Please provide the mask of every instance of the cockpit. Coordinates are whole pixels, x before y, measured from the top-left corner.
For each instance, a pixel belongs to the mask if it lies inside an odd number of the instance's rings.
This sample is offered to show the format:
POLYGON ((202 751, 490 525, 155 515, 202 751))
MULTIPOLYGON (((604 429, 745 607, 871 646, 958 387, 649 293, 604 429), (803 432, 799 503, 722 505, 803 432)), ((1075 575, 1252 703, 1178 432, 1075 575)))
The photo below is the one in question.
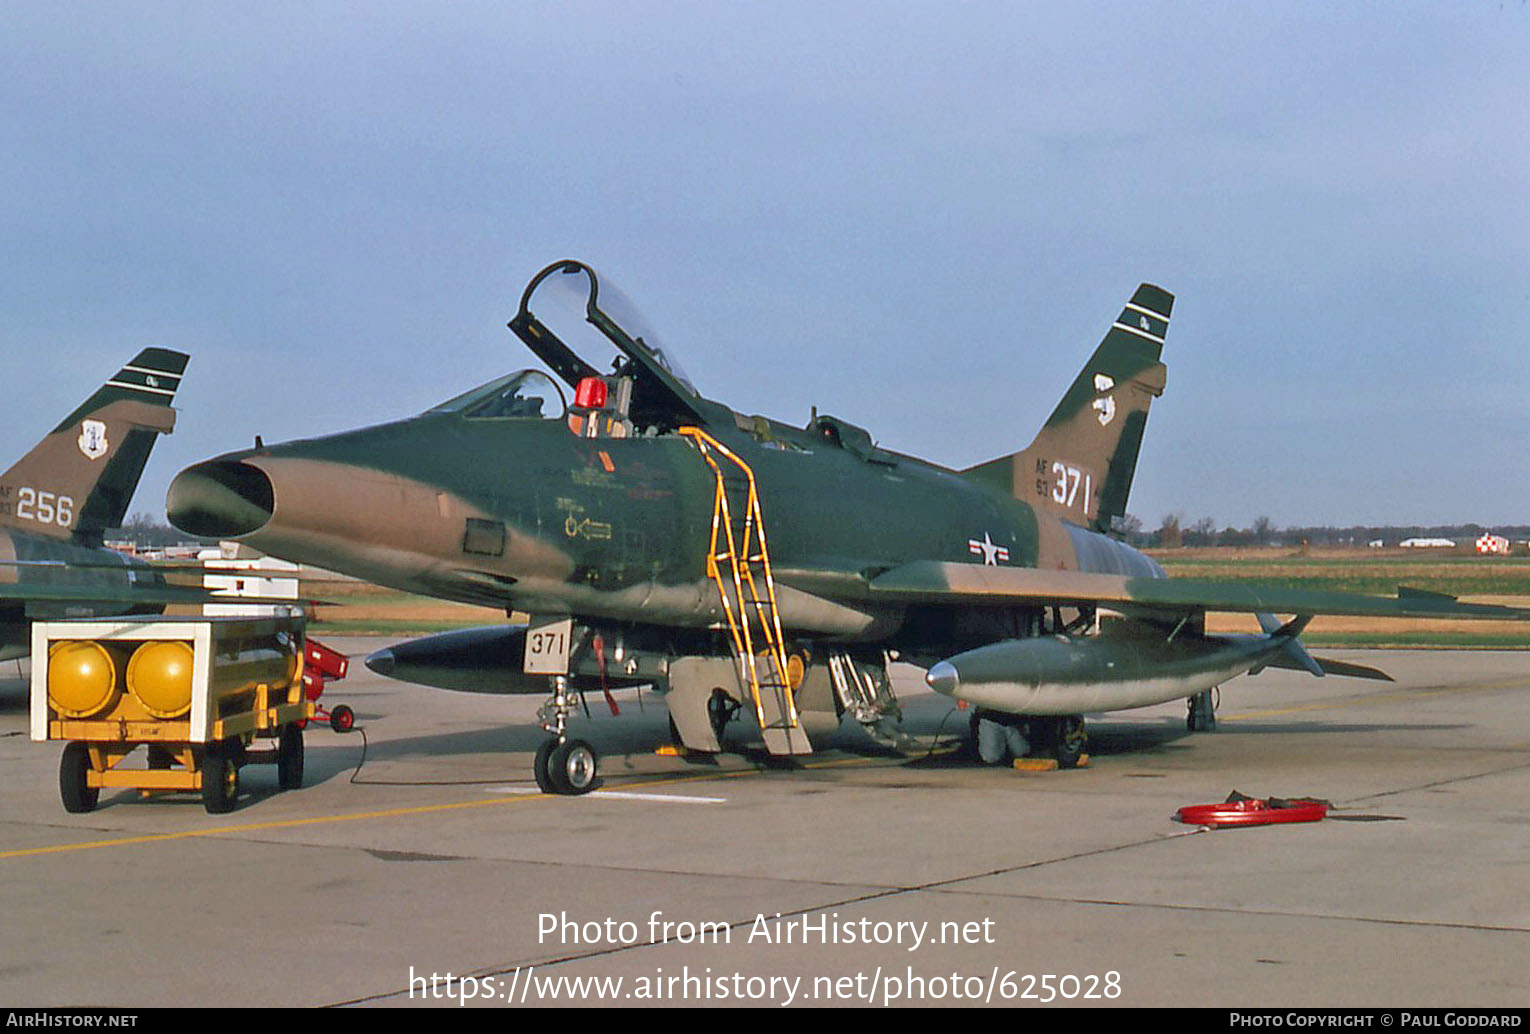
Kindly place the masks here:
POLYGON ((453 413, 475 420, 536 419, 563 419, 568 409, 561 390, 546 374, 534 369, 526 369, 502 377, 457 396, 432 408, 427 412, 439 414, 453 413))
POLYGON ((702 411, 716 407, 702 399, 683 370, 648 328, 626 297, 583 264, 568 259, 545 268, 528 284, 510 328, 568 387, 569 394, 544 372, 532 368, 508 374, 430 408, 429 414, 453 414, 469 420, 565 420, 571 432, 582 437, 629 437, 667 433, 683 426, 706 423, 702 411))

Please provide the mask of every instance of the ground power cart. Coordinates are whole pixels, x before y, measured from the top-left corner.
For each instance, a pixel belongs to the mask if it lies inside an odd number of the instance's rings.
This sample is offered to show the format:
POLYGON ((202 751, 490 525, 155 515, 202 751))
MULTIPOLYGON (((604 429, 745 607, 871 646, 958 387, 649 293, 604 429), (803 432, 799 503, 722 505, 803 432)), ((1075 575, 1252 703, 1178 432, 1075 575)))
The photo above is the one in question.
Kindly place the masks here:
POLYGON ((302 615, 253 618, 129 618, 38 622, 32 630, 31 739, 65 741, 60 767, 60 793, 67 812, 92 811, 103 788, 124 787, 153 792, 199 792, 208 813, 231 811, 239 792, 239 768, 253 762, 275 762, 281 789, 297 789, 303 780, 303 729, 316 707, 304 692, 305 637, 302 615), (145 768, 122 764, 140 747, 145 747, 145 768), (253 750, 257 739, 269 742, 268 749, 253 750))

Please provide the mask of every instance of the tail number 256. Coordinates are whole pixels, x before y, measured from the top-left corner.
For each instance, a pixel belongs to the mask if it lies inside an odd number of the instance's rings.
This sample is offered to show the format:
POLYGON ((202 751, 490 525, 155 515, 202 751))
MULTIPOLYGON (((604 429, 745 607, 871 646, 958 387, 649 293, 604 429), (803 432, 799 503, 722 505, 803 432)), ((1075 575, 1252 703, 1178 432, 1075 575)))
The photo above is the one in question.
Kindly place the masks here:
POLYGON ((74 517, 74 500, 70 497, 23 486, 17 489, 17 501, 15 507, 15 516, 20 519, 32 520, 39 523, 64 527, 71 527, 74 517))

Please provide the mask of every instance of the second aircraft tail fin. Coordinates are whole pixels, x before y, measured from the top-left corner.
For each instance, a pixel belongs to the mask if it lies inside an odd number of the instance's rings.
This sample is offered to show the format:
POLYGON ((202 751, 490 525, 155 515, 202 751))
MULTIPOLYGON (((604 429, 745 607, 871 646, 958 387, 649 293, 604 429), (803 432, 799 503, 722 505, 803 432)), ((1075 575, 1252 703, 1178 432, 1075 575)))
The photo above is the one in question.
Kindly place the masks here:
POLYGON ((99 542, 104 529, 121 526, 157 435, 172 431, 176 413, 171 406, 189 356, 161 348, 146 348, 121 369, 0 478, 0 524, 47 537, 99 542))

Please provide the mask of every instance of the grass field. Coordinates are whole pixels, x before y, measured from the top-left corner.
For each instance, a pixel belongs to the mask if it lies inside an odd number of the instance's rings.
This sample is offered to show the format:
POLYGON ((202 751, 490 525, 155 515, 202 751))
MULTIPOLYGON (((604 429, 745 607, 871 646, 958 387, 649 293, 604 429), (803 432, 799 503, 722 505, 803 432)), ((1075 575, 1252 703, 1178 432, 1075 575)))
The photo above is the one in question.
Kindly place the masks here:
MULTIPOLYGON (((1530 608, 1530 556, 1488 558, 1457 552, 1408 550, 1334 549, 1321 550, 1208 548, 1152 551, 1171 576, 1265 582, 1296 588, 1327 589, 1375 595, 1393 595, 1400 585, 1454 595, 1471 601, 1500 603, 1530 608)), ((305 583, 304 589, 329 604, 318 608, 315 633, 422 634, 505 621, 498 609, 455 604, 348 581, 305 583)), ((1317 618, 1303 639, 1314 645, 1415 648, 1435 647, 1530 649, 1530 622, 1393 621, 1358 618, 1317 618)), ((1258 632, 1257 622, 1249 615, 1210 615, 1207 629, 1220 632, 1258 632)))
MULTIPOLYGON (((1462 551, 1401 549, 1326 549, 1320 550, 1211 548, 1150 551, 1172 577, 1264 582, 1294 588, 1320 589, 1391 596, 1402 586, 1457 596, 1466 601, 1498 603, 1530 608, 1530 556, 1484 557, 1462 551)), ((1303 639, 1310 644, 1365 647, 1530 649, 1530 622, 1456 621, 1392 621, 1380 619, 1326 617, 1314 619, 1303 639)), ((1215 632, 1257 631, 1257 624, 1251 616, 1210 615, 1207 628, 1215 632)))
POLYGON ((1308 552, 1286 549, 1228 549, 1150 550, 1172 576, 1265 581, 1294 588, 1320 588, 1371 594, 1393 594, 1399 585, 1462 596, 1530 596, 1530 556, 1487 557, 1441 550, 1394 549, 1316 550, 1308 552))
POLYGON ((460 628, 503 623, 506 617, 501 609, 467 605, 413 595, 363 583, 345 582, 304 582, 303 591, 322 601, 311 623, 315 635, 344 634, 420 635, 460 628))

